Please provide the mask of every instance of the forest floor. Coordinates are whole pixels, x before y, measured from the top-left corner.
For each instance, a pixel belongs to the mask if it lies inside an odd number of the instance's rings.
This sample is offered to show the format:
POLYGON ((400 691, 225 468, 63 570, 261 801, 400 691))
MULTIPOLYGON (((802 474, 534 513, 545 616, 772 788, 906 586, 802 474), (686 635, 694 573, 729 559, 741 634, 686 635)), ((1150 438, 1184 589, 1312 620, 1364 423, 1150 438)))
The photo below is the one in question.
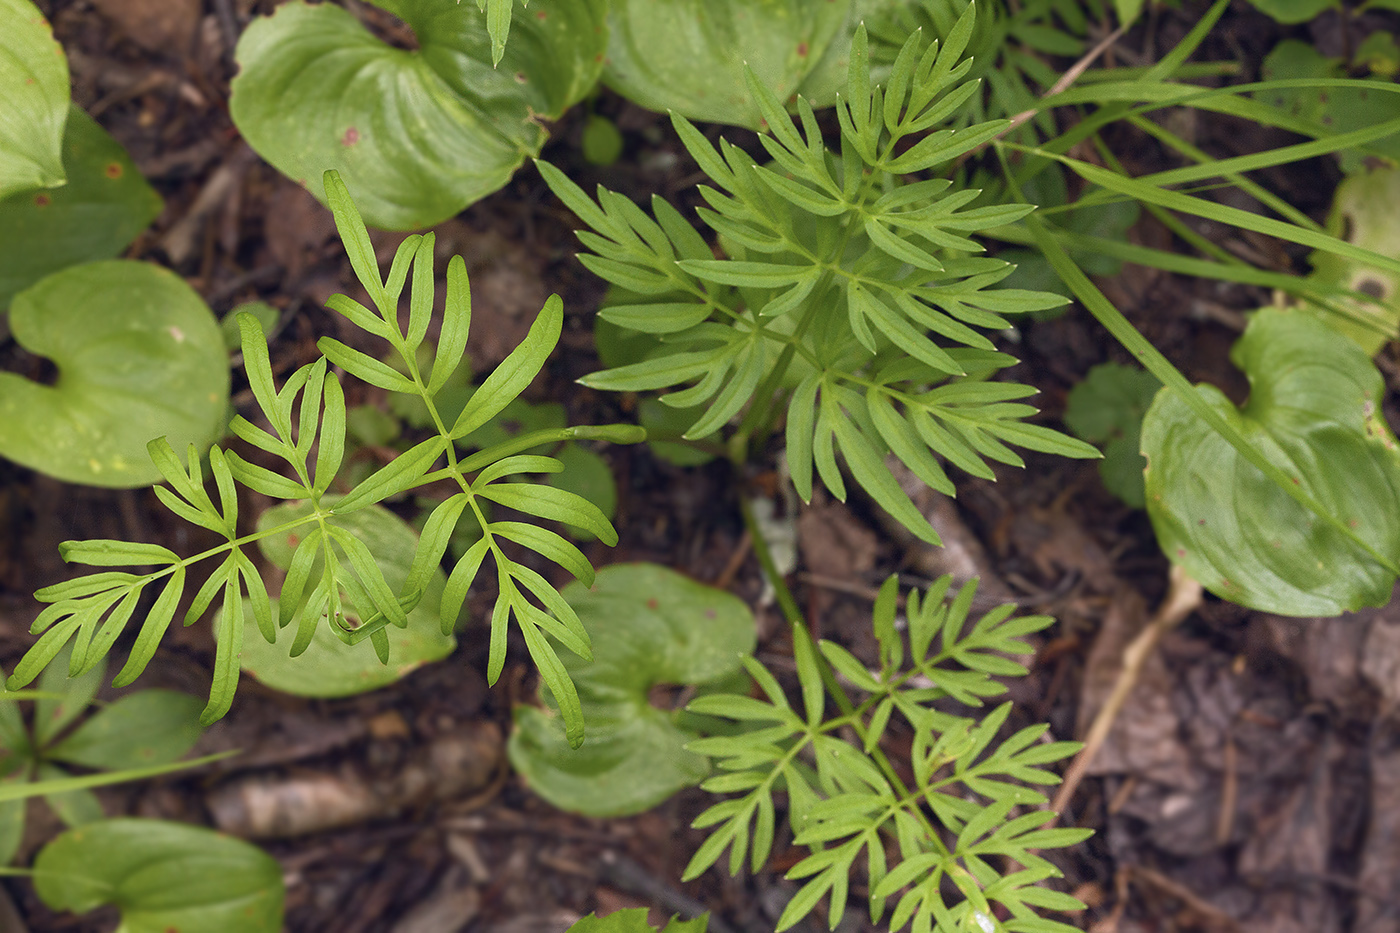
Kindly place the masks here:
MULTIPOLYGON (((335 702, 289 698, 245 678, 230 715, 205 733, 197 752, 242 749, 239 755, 196 772, 100 791, 106 812, 183 820, 254 838, 282 862, 288 887, 287 929, 295 933, 560 933, 580 915, 642 905, 666 914, 709 908, 714 931, 769 931, 795 885, 781 877, 793 860, 781 844, 766 870, 734 879, 716 868, 683 885, 680 872, 703 836, 688 827, 708 797, 693 789, 640 816, 599 822, 558 812, 532 794, 503 758, 513 704, 535 700, 534 676, 517 645, 498 684, 485 685, 484 597, 453 655, 379 691, 335 702)), ((1090 906, 1061 920, 1102 933, 1400 933, 1400 610, 1392 608, 1327 620, 1287 619, 1248 611, 1209 597, 1149 655, 1135 688, 1062 818, 1097 831, 1088 843, 1060 855, 1065 887, 1090 906)), ((793 511, 775 474, 776 447, 739 479, 724 461, 682 470, 638 447, 604 449, 619 484, 618 547, 590 549, 594 563, 653 560, 732 591, 755 607, 764 657, 785 652, 782 616, 769 603, 740 519, 739 497, 768 498, 795 533, 798 561, 790 582, 815 628, 864 651, 873 592, 894 571, 911 584, 948 572, 980 574, 982 590, 1059 619, 1042 640, 1029 677, 1014 686, 1018 722, 1048 721, 1055 738, 1081 737, 1120 673, 1125 646, 1143 629, 1168 590, 1168 570, 1146 517, 1105 492, 1094 464, 1037 456, 993 482, 963 479, 956 502, 928 497, 922 503, 950 546, 940 551, 893 536, 870 502, 817 501, 793 511)), ((165 212, 128 252, 176 268, 221 316, 243 300, 266 300, 282 313, 271 357, 279 377, 315 357, 315 339, 343 328, 322 302, 354 284, 327 210, 253 154, 229 121, 227 102, 237 32, 272 0, 40 0, 71 60, 74 99, 123 143, 166 200, 165 212)), ((437 228, 440 256, 464 254, 473 287, 473 369, 480 374, 506 356, 550 293, 561 294, 567 314, 563 343, 528 397, 565 403, 572 424, 629 421, 634 400, 582 390, 573 380, 598 368, 591 333, 603 286, 575 261, 574 221, 528 165, 504 189, 437 228)), ((9 670, 32 642, 33 590, 69 576, 56 547, 64 539, 111 537, 160 542, 187 553, 186 533, 150 492, 72 487, 0 460, 0 665, 9 670)), ((1194 381, 1209 380, 1240 400, 1248 388, 1227 357, 1247 312, 1269 302, 1268 293, 1133 268, 1099 283, 1116 305, 1194 381)), ((565 115, 543 155, 583 184, 691 204, 698 174, 664 119, 604 92, 595 107, 623 130, 625 157, 603 169, 582 160, 583 107, 565 115)), ((1081 308, 1017 327, 1013 378, 1040 386, 1044 421, 1058 423, 1069 391, 1095 363, 1129 360, 1081 308)), ((1288 35, 1335 47, 1339 17, 1288 30, 1239 2, 1204 49, 1204 57, 1238 61, 1249 81, 1272 43, 1288 35)), ((206 692, 214 644, 207 624, 173 629, 140 685, 206 692)), ((112 930, 115 912, 60 917, 41 905, 26 880, 0 885, 0 929, 8 933, 112 930)), ((1333 164, 1315 160, 1264 179, 1300 208, 1321 219, 1338 176, 1333 164)), ((1278 144, 1257 127, 1198 113, 1194 143, 1220 157, 1278 144)), ((1278 270, 1305 270, 1302 254, 1231 232, 1235 246, 1278 270)), ((1135 175, 1161 166, 1159 150, 1126 134, 1109 141, 1135 175)), ((45 807, 32 802, 22 861, 61 828, 45 807)), ((1195 21, 1190 4, 1156 20, 1159 48, 1195 21)), ((1134 241, 1168 246, 1170 236, 1148 218, 1130 232, 1134 241)), ((401 236, 375 236, 381 259, 390 257, 401 236)), ((235 403, 251 414, 250 398, 235 370, 235 403)), ((1148 42, 1139 28, 1120 43, 1135 54, 1148 42)), ((872 928, 854 908, 841 929, 872 928)), ((349 402, 376 402, 375 390, 357 389, 349 402)), ((729 139, 752 145, 752 133, 724 128, 729 139)), ((824 929, 822 910, 798 928, 824 929)))

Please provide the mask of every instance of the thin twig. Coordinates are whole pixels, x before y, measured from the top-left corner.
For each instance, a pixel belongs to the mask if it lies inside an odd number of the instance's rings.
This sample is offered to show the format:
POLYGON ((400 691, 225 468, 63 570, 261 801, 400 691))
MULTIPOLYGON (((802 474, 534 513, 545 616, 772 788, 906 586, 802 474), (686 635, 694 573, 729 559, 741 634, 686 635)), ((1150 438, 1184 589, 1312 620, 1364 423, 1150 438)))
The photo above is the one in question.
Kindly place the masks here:
MULTIPOLYGON (((1063 74, 1042 97, 1042 99, 1051 97, 1066 90, 1080 77, 1085 73, 1092 64, 1124 34, 1128 24, 1123 24, 1107 36, 1063 74)), ((1010 124, 997 138, 1003 137, 1034 117, 1040 111, 1034 107, 1020 113, 1013 117, 1010 124)))
POLYGON ((1111 693, 1096 715, 1084 740, 1084 745, 1065 773, 1064 781, 1051 806, 1057 814, 1062 813, 1085 776, 1090 765, 1111 731, 1118 715, 1131 693, 1152 650, 1163 635, 1190 615, 1202 602, 1202 586, 1177 565, 1172 568, 1168 594, 1150 623, 1124 650, 1122 667, 1111 693))

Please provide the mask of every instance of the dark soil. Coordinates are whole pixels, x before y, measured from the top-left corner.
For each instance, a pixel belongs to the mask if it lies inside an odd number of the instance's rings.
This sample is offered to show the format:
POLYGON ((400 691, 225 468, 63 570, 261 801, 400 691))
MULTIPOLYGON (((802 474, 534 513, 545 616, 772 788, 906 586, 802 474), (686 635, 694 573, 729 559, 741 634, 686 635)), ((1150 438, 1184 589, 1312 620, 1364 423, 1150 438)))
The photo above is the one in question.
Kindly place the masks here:
MULTIPOLYGON (((502 754, 513 704, 534 701, 534 676, 520 644, 497 685, 485 685, 484 596, 474 596, 473 619, 455 655, 386 689, 344 701, 306 701, 277 694, 245 678, 230 716, 205 734, 199 752, 240 748, 242 754, 198 772, 100 792, 106 812, 189 821, 256 836, 285 867, 288 930, 301 933, 452 933, 459 930, 561 931, 583 913, 646 905, 658 916, 709 908, 714 931, 769 931, 795 885, 781 877, 796 860, 782 842, 766 870, 734 879, 718 869, 682 885, 681 869, 704 836, 688 827, 708 797, 694 789, 639 817, 597 822, 554 811, 511 774, 502 754), (422 780, 416 792, 402 790, 405 773, 422 780)), ((1062 821, 1097 830, 1091 842, 1059 856, 1065 886, 1090 907, 1060 920, 1098 932, 1398 933, 1400 929, 1400 687, 1400 614, 1390 609, 1319 621, 1267 617, 1210 598, 1157 648, 1062 821)), ((246 148, 226 112, 233 44, 240 29, 272 0, 40 0, 70 58, 75 100, 124 144, 166 200, 165 211, 128 254, 173 266, 221 316, 243 300, 264 299, 282 312, 271 359, 279 377, 313 358, 319 335, 356 339, 321 303, 354 283, 326 211, 246 148)), ((1093 465, 1032 455, 1025 470, 1001 470, 999 482, 963 481, 956 505, 926 502, 953 547, 946 553, 903 542, 866 501, 812 503, 796 516, 800 561, 791 583, 814 628, 858 647, 869 640, 870 595, 892 571, 911 584, 970 560, 989 591, 1058 618, 1015 697, 1020 722, 1048 720, 1057 739, 1082 736, 1122 665, 1122 651, 1166 594, 1169 574, 1144 513, 1124 507, 1104 489, 1093 465)), ((574 260, 573 219, 528 166, 506 188, 438 228, 438 243, 467 257, 474 294, 474 369, 482 373, 510 351, 550 292, 562 295, 568 316, 562 346, 528 397, 564 401, 572 424, 628 420, 636 400, 583 390, 572 381, 597 368, 590 332, 603 287, 574 260)), ((726 465, 674 468, 640 447, 605 449, 620 486, 619 546, 589 551, 595 564, 650 559, 728 588, 755 606, 766 651, 782 652, 782 618, 769 603, 742 529, 740 496, 767 498, 786 511, 772 457, 736 478, 726 465)), ((9 671, 32 642, 33 590, 71 574, 56 556, 60 540, 109 537, 161 542, 184 554, 197 543, 149 492, 73 488, 0 460, 0 665, 9 671)), ((1099 284, 1119 308, 1193 380, 1210 380, 1240 399, 1247 388, 1226 357, 1245 312, 1268 302, 1264 292, 1132 268, 1099 284)), ((698 174, 664 119, 605 93, 596 106, 624 130, 627 155, 605 170, 582 161, 580 108, 562 119, 544 155, 589 189, 596 181, 643 201, 653 192, 691 206, 698 174)), ((1019 327, 1015 378, 1040 386, 1044 421, 1058 423, 1068 390, 1096 363, 1130 358, 1077 306, 1058 318, 1019 327)), ((1237 3, 1202 54, 1239 63, 1250 80, 1273 43, 1289 34, 1340 49, 1340 16, 1290 30, 1237 3)), ((206 623, 172 631, 140 685, 206 691, 214 645, 206 623)), ((0 886, 0 927, 5 933, 112 930, 115 912, 57 917, 17 878, 0 886)), ((1316 161, 1265 174, 1262 180, 1315 218, 1325 216, 1337 169, 1316 161)), ((1202 112, 1195 116, 1195 144, 1220 157, 1278 145, 1275 133, 1202 112)), ((1169 49, 1205 7, 1162 9, 1120 43, 1118 62, 1169 49)), ((1116 129, 1109 141, 1135 174, 1174 164, 1152 141, 1116 129)), ((1305 268, 1303 254, 1226 230, 1222 242, 1280 270, 1305 268)), ((33 802, 21 864, 61 828, 45 807, 33 802)), ((1135 241, 1169 247, 1171 235, 1149 218, 1131 233, 1135 241)), ((35 370, 0 330, 0 366, 35 370)), ((235 404, 252 415, 251 395, 235 369, 235 404)), ((873 929, 858 909, 850 911, 842 930, 873 929)), ((383 260, 402 237, 375 236, 383 260)), ((824 929, 822 909, 800 928, 824 929)), ((360 388, 350 403, 381 398, 360 388)), ((250 495, 245 515, 267 505, 250 495)))

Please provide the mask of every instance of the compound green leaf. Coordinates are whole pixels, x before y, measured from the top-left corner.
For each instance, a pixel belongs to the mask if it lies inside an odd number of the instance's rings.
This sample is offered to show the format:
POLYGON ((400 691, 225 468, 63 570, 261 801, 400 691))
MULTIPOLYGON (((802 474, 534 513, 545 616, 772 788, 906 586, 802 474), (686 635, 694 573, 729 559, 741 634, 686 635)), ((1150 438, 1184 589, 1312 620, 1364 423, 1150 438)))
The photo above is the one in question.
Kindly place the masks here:
MULTIPOLYGON (((621 909, 602 917, 591 914, 580 919, 570 927, 566 933, 656 933, 656 929, 650 925, 647 919, 648 912, 646 908, 621 909)), ((682 920, 674 915, 660 933, 705 933, 708 925, 708 913, 690 920, 682 920)))
MULTIPOLYGON (((390 664, 381 664, 368 640, 350 646, 337 636, 327 620, 319 620, 307 651, 294 658, 289 656, 290 640, 271 645, 259 633, 251 611, 247 615, 242 661, 243 670, 271 688, 300 696, 335 697, 361 693, 391 684, 422 665, 446 657, 456 645, 455 637, 443 634, 437 618, 446 576, 438 569, 432 572, 421 600, 408 614, 407 627, 389 626, 390 664)), ((391 512, 377 505, 329 518, 329 523, 349 532, 370 547, 390 589, 401 591, 411 568, 418 541, 418 533, 391 512)), ((260 540, 259 547, 270 562, 286 570, 306 530, 296 529, 260 540)), ((259 529, 268 529, 310 514, 309 502, 276 506, 260 515, 259 529)), ((374 613, 372 607, 358 607, 347 592, 341 596, 348 613, 360 612, 365 619, 374 613)), ((319 557, 308 575, 313 581, 321 577, 319 557)), ((324 496, 321 504, 333 509, 338 497, 324 496)))
POLYGON ((68 482, 111 487, 140 487, 162 478, 145 450, 150 439, 165 436, 178 451, 192 444, 203 451, 218 438, 223 428, 229 390, 228 359, 219 325, 200 297, 173 273, 152 264, 114 260, 71 267, 48 277, 14 297, 9 320, 14 338, 30 352, 50 359, 60 371, 56 385, 42 385, 14 373, 0 373, 0 455, 68 482))
POLYGON ((42 13, 28 0, 0 0, 0 75, 0 99, 6 103, 0 109, 0 198, 25 190, 63 185, 65 178, 60 150, 69 106, 69 77, 66 58, 42 13))
POLYGON ((609 15, 610 36, 603 82, 622 95, 651 110, 676 112, 692 119, 758 128, 762 122, 761 112, 746 83, 745 66, 752 68, 759 82, 784 101, 800 93, 817 106, 830 106, 844 81, 856 16, 870 7, 898 5, 889 1, 863 3, 841 0, 615 0, 609 15))
POLYGON ((51 273, 77 263, 114 258, 159 214, 163 201, 147 183, 123 147, 75 105, 68 112, 61 156, 68 184, 44 190, 29 190, 0 199, 0 310, 6 309, 14 295, 51 273))
POLYGON ((414 30, 418 50, 397 49, 372 35, 350 12, 330 4, 307 5, 297 0, 281 5, 273 16, 255 20, 242 35, 236 53, 241 72, 234 80, 229 110, 248 143, 277 168, 323 199, 322 176, 327 169, 338 169, 368 224, 389 230, 429 227, 503 186, 525 159, 538 153, 548 135, 541 121, 554 120, 592 88, 601 70, 606 41, 605 0, 558 3, 533 11, 515 10, 510 42, 496 68, 483 12, 473 3, 448 3, 441 0, 377 0, 376 5, 401 18, 414 30))
MULTIPOLYGON (((577 495, 597 506, 606 519, 612 520, 616 513, 618 495, 616 482, 606 459, 597 452, 576 444, 566 444, 555 455, 564 467, 563 471, 549 476, 545 481, 549 485, 577 495)), ((575 528, 570 532, 582 540, 593 539, 592 533, 583 528, 575 528)))
POLYGON ((253 845, 207 829, 179 823, 142 819, 116 819, 90 824, 61 835, 42 850, 35 861, 35 890, 49 908, 84 913, 109 903, 121 910, 123 933, 278 933, 281 929, 285 893, 279 863, 253 845))
POLYGON ((660 710, 649 703, 649 691, 659 685, 706 684, 740 671, 740 654, 753 650, 756 626, 748 607, 737 598, 654 564, 613 565, 598 572, 593 590, 574 583, 563 591, 591 638, 595 660, 590 663, 566 654, 562 662, 576 685, 588 731, 582 748, 570 749, 558 714, 527 705, 516 708, 516 730, 509 743, 510 761, 540 795, 559 808, 596 817, 627 815, 645 811, 684 787, 699 783, 709 772, 708 760, 683 748, 698 736, 682 727, 681 713, 660 710))
MULTIPOLYGON (((1142 425, 1142 451, 1149 461, 1145 476, 1148 511, 1164 553, 1218 596, 1261 610, 1295 616, 1326 616, 1388 602, 1395 576, 1342 532, 1304 509, 1197 418, 1173 392, 1159 392, 1142 425)), ((1394 502, 1400 493, 1400 460, 1395 439, 1377 410, 1385 384, 1362 349, 1309 314, 1268 309, 1257 313, 1231 354, 1251 382, 1250 400, 1239 410, 1215 387, 1201 386, 1196 390, 1274 465, 1380 554, 1400 554, 1400 515, 1376 504, 1394 502)))
POLYGON ((85 711, 94 698, 106 673, 106 660, 100 661, 91 669, 75 677, 68 675, 73 645, 69 644, 61 648, 53 663, 46 666, 39 683, 40 692, 52 695, 38 699, 35 705, 33 730, 35 743, 42 748, 85 711))

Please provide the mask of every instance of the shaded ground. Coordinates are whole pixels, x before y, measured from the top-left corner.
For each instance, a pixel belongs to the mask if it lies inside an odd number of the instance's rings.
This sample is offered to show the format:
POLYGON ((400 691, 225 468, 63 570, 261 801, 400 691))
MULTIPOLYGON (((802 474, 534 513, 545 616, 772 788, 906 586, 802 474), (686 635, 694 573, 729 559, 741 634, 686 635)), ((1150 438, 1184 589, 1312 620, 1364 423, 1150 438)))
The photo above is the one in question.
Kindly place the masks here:
MULTIPOLYGON (((781 843, 767 871, 735 880, 713 870, 692 885, 677 880, 701 836, 686 827, 708 798, 693 790, 636 819, 595 822, 552 811, 509 773, 501 753, 512 704, 533 697, 533 679, 517 646, 502 681, 487 689, 480 627, 467 630, 457 654, 383 691, 340 702, 299 701, 245 681, 230 717, 205 734, 201 751, 241 748, 244 754, 203 773, 101 792, 108 812, 186 820, 261 838, 285 868, 292 933, 448 933, 464 930, 562 931, 578 914, 639 905, 686 913, 700 903, 714 912, 714 930, 769 930, 794 886, 780 877, 794 860, 781 843)), ((1092 841, 1062 857, 1068 887, 1091 908, 1068 921, 1099 932, 1212 931, 1392 933, 1400 926, 1400 612, 1389 609, 1326 622, 1272 618, 1209 599, 1158 650, 1063 821, 1099 830, 1092 841)), ((353 339, 321 302, 353 281, 326 211, 246 149, 225 112, 232 43, 243 23, 273 4, 246 0, 95 0, 42 3, 70 57, 75 99, 122 142, 166 199, 166 210, 130 254, 172 264, 222 315, 239 302, 260 297, 283 312, 272 355, 279 376, 313 358, 318 335, 353 339)), ((864 502, 815 502, 796 519, 800 562, 792 582, 821 634, 868 648, 870 595, 887 574, 902 570, 910 583, 948 571, 981 573, 983 591, 1056 616, 1029 678, 1014 691, 1021 722, 1048 719, 1057 738, 1080 736, 1118 672, 1122 651, 1166 591, 1167 570, 1145 517, 1106 494, 1092 465, 1032 456, 1027 470, 962 484, 959 502, 924 502, 950 547, 943 551, 902 543, 864 502)), ((464 253, 472 276, 478 372, 508 353, 550 291, 562 294, 569 317, 562 347, 530 396, 565 400, 573 424, 626 420, 633 402, 580 389, 571 381, 597 367, 589 335, 602 287, 573 260, 572 219, 528 168, 504 190, 437 229, 440 254, 464 253)), ((654 559, 757 603, 765 657, 782 655, 782 623, 763 591, 738 518, 737 496, 768 496, 784 511, 770 459, 737 481, 722 463, 681 471, 636 448, 606 450, 621 488, 618 548, 590 552, 595 563, 654 559)), ((31 590, 65 577, 55 545, 66 538, 115 537, 164 542, 186 554, 191 543, 149 492, 70 488, 0 460, 0 663, 10 669, 30 642, 31 590)), ((1240 398, 1245 388, 1225 357, 1243 312, 1268 300, 1262 293, 1137 270, 1102 285, 1117 305, 1193 379, 1209 379, 1240 398)), ((595 180, 634 196, 688 197, 697 175, 661 119, 605 94, 597 105, 625 131, 628 157, 607 170, 582 163, 579 112, 566 116, 545 154, 588 188, 595 180)), ((1066 393, 1095 362, 1126 358, 1080 310, 1019 330, 1020 379, 1041 386, 1045 419, 1058 420, 1066 393)), ((205 692, 213 645, 205 624, 173 631, 142 684, 205 692)), ((1209 51, 1252 72, 1281 29, 1244 6, 1226 18, 1209 51)), ((0 900, 0 931, 111 930, 114 913, 58 918, 39 905, 26 881, 4 883, 19 912, 7 920, 0 900)), ((1301 208, 1321 217, 1336 175, 1330 165, 1311 162, 1265 179, 1301 208)), ((1218 156, 1274 145, 1255 127, 1198 116, 1195 142, 1218 156)), ((1123 49, 1163 48, 1192 23, 1188 14, 1163 11, 1151 42, 1138 29, 1123 49)), ((1153 170, 1161 155, 1138 138, 1111 140, 1134 172, 1153 170)), ((1229 244, 1279 269, 1300 268, 1300 257, 1247 238, 1229 244)), ((34 805, 24 858, 58 830, 53 818, 34 805)), ((1321 20, 1313 37, 1326 52, 1340 41, 1336 22, 1321 20)), ((1165 231, 1146 221, 1132 235, 1140 242, 1168 245, 1165 231)), ((0 362, 23 365, 12 344, 0 343, 0 362)), ((854 910, 842 929, 869 926, 854 910)), ((384 259, 398 240, 376 239, 384 259)))

